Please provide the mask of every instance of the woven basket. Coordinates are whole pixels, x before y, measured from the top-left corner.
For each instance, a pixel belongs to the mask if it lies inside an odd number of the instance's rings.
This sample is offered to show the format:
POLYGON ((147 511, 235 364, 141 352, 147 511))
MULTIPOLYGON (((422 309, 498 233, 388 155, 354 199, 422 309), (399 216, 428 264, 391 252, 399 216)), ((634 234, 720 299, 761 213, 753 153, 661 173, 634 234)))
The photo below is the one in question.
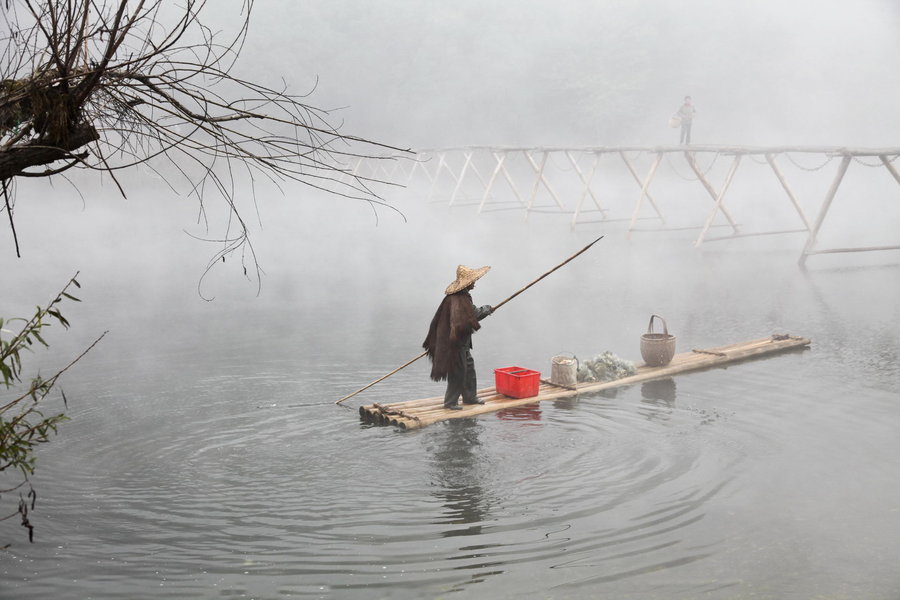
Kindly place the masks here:
POLYGON ((669 334, 665 320, 658 315, 651 315, 648 328, 648 332, 641 336, 640 347, 642 357, 646 365, 654 367, 668 364, 672 359, 675 353, 676 340, 675 336, 669 334), (663 325, 663 333, 653 333, 653 324, 654 318, 659 319, 663 325))

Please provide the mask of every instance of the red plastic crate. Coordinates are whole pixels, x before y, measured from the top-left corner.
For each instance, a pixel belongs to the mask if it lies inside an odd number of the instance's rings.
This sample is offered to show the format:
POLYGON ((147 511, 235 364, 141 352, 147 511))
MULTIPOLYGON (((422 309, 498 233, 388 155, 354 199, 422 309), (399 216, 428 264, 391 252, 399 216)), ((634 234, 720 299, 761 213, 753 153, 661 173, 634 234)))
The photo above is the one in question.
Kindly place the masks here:
POLYGON ((516 366, 494 369, 496 389, 498 393, 515 398, 527 398, 537 396, 540 383, 540 372, 516 366))

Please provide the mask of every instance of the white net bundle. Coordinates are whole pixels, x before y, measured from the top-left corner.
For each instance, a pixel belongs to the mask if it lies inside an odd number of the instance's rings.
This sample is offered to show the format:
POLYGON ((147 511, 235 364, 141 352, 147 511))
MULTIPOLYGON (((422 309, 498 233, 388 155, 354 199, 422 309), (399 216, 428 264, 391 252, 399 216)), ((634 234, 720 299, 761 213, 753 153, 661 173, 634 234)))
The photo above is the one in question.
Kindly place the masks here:
POLYGON ((613 353, 606 351, 590 360, 581 361, 577 373, 577 378, 578 382, 602 382, 615 380, 635 374, 636 370, 634 364, 630 361, 622 359, 613 353))

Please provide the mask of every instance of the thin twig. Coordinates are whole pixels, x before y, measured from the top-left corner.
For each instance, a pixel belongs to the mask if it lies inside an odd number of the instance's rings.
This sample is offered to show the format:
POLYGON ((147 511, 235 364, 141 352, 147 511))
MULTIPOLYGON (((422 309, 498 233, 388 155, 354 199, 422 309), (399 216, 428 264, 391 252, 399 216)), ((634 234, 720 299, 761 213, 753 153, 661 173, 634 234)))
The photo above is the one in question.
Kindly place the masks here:
POLYGON ((5 178, 2 182, 2 187, 6 210, 8 214, 9 221, 15 245, 16 253, 17 258, 21 258, 21 255, 16 230, 14 222, 12 208, 10 204, 8 189, 8 182, 5 178))

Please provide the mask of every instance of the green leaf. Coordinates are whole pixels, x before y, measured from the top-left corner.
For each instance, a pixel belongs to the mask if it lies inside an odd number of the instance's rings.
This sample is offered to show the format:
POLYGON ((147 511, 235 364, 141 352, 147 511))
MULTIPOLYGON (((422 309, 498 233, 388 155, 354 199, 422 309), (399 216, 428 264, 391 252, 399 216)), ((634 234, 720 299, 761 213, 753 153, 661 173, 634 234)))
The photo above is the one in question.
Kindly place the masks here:
POLYGON ((38 332, 39 331, 35 331, 31 334, 45 347, 49 347, 49 345, 41 336, 38 332))
POLYGON ((68 329, 69 327, 69 323, 62 315, 59 311, 50 309, 46 312, 52 316, 57 319, 58 322, 68 329))
POLYGON ((67 298, 76 302, 81 302, 81 300, 65 292, 63 292, 62 295, 67 298))
POLYGON ((4 384, 8 387, 10 386, 14 379, 12 370, 4 363, 0 362, 0 373, 2 373, 4 381, 4 384))

